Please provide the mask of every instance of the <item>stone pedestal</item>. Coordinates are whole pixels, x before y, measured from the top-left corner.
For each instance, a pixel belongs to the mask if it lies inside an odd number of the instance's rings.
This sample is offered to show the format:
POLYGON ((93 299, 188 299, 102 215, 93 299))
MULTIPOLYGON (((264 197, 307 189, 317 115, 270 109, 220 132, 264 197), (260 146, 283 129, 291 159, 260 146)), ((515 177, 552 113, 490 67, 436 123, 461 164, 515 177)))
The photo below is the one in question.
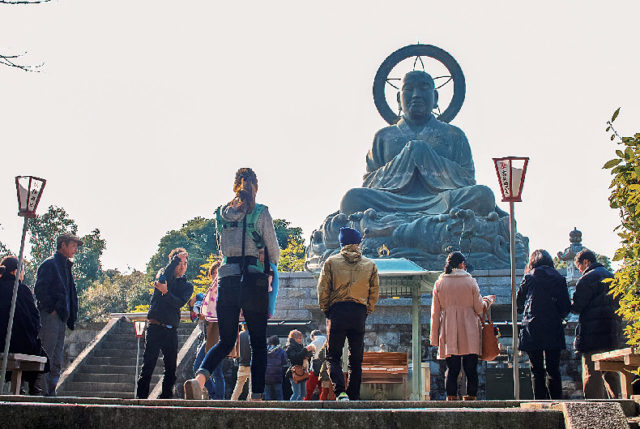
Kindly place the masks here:
MULTIPOLYGON (((386 352, 408 352, 412 361, 412 298, 384 298, 379 301, 374 313, 367 318, 367 332, 365 336, 365 351, 379 351, 382 343, 386 352)), ((311 320, 310 330, 317 328, 325 331, 325 316, 319 311, 317 304, 317 280, 309 273, 280 273, 280 292, 274 317, 280 319, 311 320)), ((482 295, 497 294, 497 302, 492 308, 492 320, 498 322, 502 333, 500 343, 505 352, 505 360, 487 363, 483 362, 479 367, 480 384, 479 399, 485 399, 486 368, 509 367, 507 351, 511 348, 511 331, 509 325, 511 321, 511 290, 510 269, 502 270, 476 270, 472 274, 479 284, 482 295)), ((421 295, 419 309, 419 319, 422 326, 421 339, 421 361, 430 363, 431 381, 431 399, 444 399, 444 362, 436 359, 436 348, 430 346, 428 340, 430 329, 431 294, 421 295)), ((572 344, 574 339, 575 322, 570 322, 565 329, 567 349, 561 354, 561 371, 563 379, 563 390, 566 398, 580 399, 582 387, 579 356, 575 354, 572 344)), ((520 360, 521 367, 528 367, 526 353, 520 360)), ((523 270, 517 270, 518 286, 523 275, 523 270)))

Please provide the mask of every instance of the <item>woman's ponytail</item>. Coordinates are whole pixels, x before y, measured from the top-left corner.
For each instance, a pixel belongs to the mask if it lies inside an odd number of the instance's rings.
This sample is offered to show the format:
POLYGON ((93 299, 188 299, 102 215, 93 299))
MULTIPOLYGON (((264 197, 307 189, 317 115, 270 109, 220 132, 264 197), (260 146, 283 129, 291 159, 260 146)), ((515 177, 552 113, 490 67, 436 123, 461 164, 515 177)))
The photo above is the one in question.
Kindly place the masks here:
POLYGON ((450 274, 454 269, 459 267, 462 263, 466 261, 465 257, 461 252, 455 251, 448 255, 444 269, 445 274, 450 274))

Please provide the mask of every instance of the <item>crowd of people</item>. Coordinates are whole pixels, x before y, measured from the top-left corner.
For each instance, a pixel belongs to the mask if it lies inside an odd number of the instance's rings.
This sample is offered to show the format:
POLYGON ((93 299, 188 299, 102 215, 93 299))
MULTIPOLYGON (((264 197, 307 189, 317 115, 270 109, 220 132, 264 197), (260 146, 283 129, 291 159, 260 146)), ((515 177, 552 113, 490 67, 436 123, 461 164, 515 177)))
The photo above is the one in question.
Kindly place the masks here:
MULTIPOLYGON (((209 270, 211 285, 206 294, 194 294, 192 285, 185 277, 189 255, 184 248, 173 249, 168 256, 168 264, 157 273, 149 309, 142 369, 137 384, 137 398, 148 398, 150 381, 161 350, 163 355, 164 371, 161 398, 172 398, 176 378, 178 332, 182 307, 189 303, 202 335, 193 368, 195 377, 184 382, 185 399, 225 399, 225 379, 221 364, 230 354, 238 360, 236 384, 230 399, 237 400, 248 383, 250 400, 284 400, 285 383, 289 382, 292 393, 289 400, 311 400, 317 388, 320 400, 359 401, 366 319, 375 309, 380 292, 377 265, 361 253, 361 233, 354 229, 341 227, 339 237, 341 251, 327 259, 318 278, 318 304, 326 319, 326 335, 318 330, 312 331, 309 344, 304 345, 304 335, 298 330, 290 331, 284 347, 277 336, 267 337, 267 323, 269 316, 269 295, 280 253, 272 218, 267 207, 256 202, 258 179, 250 168, 237 170, 233 187, 235 198, 215 211, 219 254, 209 270), (348 344, 348 371, 343 370, 344 341, 348 344), (237 331, 242 319, 242 333, 237 331)), ((617 303, 605 281, 613 275, 597 262, 595 254, 585 249, 575 256, 575 263, 582 275, 570 299, 565 278, 554 268, 553 260, 547 251, 540 249, 532 253, 517 295, 518 312, 522 314, 522 327, 519 331, 520 348, 529 356, 535 399, 562 399, 561 352, 566 347, 563 322, 571 312, 579 315, 575 348, 581 355, 584 398, 616 398, 621 391, 618 374, 596 371, 593 354, 621 347, 621 320, 616 314, 617 303)), ((74 328, 77 317, 78 303, 71 261, 82 241, 74 234, 64 234, 57 238, 57 252, 39 266, 34 290, 35 300, 29 288, 22 283, 24 272, 18 273, 18 259, 11 255, 0 260, 0 346, 4 346, 14 282, 19 276, 19 288, 9 352, 48 356, 45 372, 25 375, 30 394, 54 395, 62 367, 65 330, 74 328)), ((438 349, 438 358, 446 362, 446 400, 475 400, 478 392, 478 361, 482 352, 481 317, 496 301, 495 295, 482 297, 477 282, 467 270, 467 260, 461 252, 452 252, 447 258, 443 273, 436 282, 432 294, 430 344, 438 349), (466 376, 466 394, 460 398, 457 378, 462 370, 466 376)))

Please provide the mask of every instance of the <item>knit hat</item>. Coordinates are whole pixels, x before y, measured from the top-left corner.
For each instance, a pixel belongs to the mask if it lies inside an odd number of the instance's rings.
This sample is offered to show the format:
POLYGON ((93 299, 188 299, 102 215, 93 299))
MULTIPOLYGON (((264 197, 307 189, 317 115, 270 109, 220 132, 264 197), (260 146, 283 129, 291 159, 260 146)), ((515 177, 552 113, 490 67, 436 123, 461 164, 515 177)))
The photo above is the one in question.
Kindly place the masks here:
POLYGON ((9 256, 4 257, 0 263, 5 268, 3 271, 7 273, 10 273, 17 269, 18 265, 18 258, 14 256, 11 255, 9 256))
POLYGON ((359 244, 362 239, 360 232, 354 229, 346 227, 341 227, 339 235, 339 240, 341 247, 351 244, 359 244))

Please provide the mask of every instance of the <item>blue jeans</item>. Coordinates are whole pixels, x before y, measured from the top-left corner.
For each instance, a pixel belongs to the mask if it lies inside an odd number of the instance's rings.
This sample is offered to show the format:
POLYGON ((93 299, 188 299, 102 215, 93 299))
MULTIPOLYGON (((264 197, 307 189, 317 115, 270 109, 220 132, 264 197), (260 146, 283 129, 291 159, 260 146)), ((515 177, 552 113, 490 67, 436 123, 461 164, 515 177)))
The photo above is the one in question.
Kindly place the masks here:
POLYGON ((290 401, 302 401, 306 394, 306 384, 307 380, 304 380, 298 383, 294 383, 293 378, 290 378, 290 382, 292 387, 293 393, 290 399, 290 401))
POLYGON ((270 400, 283 401, 283 393, 282 382, 277 384, 265 384, 264 400, 270 400))
MULTIPOLYGON (((213 371, 211 376, 205 383, 210 399, 221 400, 225 399, 225 381, 221 363, 213 371)), ((206 354, 206 342, 204 342, 200 345, 193 367, 194 372, 198 371, 203 360, 206 354)))

